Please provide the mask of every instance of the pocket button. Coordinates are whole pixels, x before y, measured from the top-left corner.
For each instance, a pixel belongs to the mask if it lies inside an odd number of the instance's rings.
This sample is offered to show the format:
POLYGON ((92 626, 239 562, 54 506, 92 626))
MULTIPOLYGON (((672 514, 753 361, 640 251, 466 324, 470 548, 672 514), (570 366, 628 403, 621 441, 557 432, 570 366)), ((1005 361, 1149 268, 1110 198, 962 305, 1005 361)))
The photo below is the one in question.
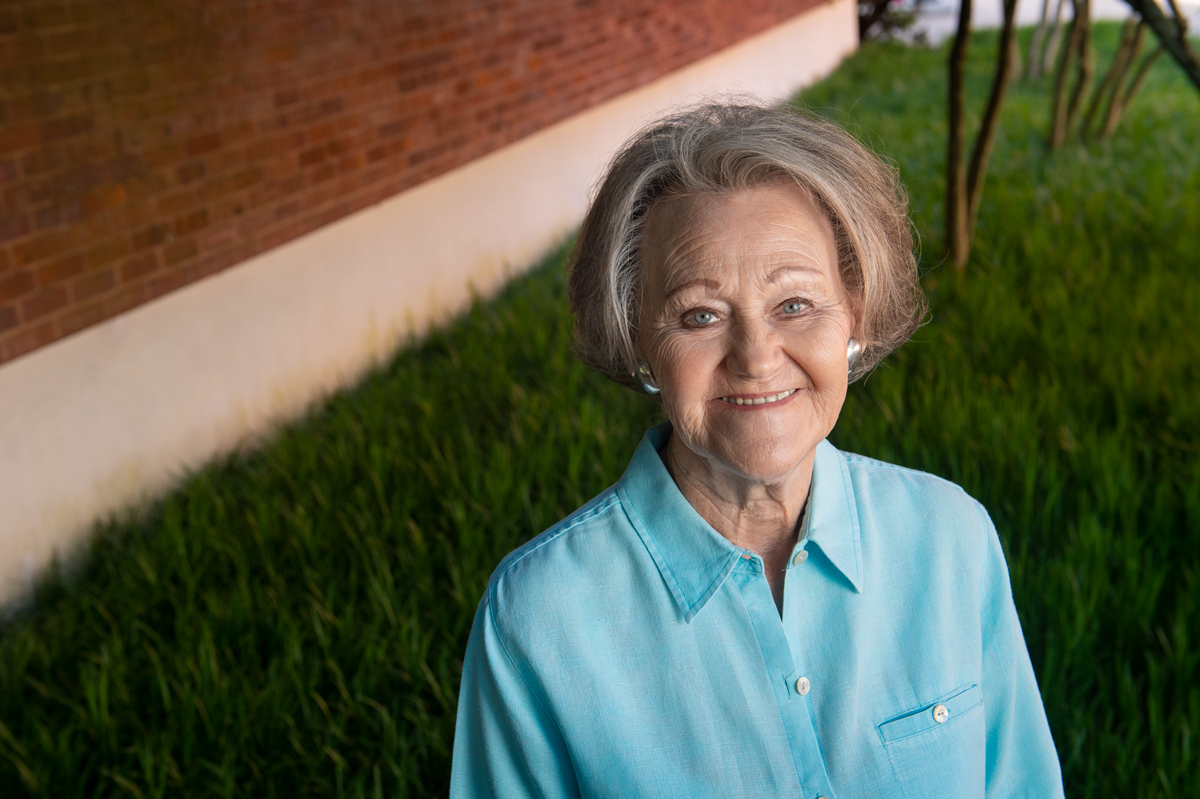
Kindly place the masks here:
POLYGON ((946 722, 949 716, 948 708, 943 704, 938 704, 933 709, 933 718, 937 723, 942 724, 946 722))

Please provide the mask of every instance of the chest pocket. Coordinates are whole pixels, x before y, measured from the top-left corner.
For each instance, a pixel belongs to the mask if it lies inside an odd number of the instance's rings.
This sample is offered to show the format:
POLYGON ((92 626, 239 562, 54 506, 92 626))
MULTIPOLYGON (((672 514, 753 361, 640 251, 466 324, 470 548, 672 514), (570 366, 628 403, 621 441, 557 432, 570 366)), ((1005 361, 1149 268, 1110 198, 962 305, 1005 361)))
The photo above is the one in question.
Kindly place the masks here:
POLYGON ((983 797, 984 791, 986 734, 982 692, 977 684, 961 688, 923 707, 879 724, 878 730, 898 784, 909 799, 940 797, 983 797))

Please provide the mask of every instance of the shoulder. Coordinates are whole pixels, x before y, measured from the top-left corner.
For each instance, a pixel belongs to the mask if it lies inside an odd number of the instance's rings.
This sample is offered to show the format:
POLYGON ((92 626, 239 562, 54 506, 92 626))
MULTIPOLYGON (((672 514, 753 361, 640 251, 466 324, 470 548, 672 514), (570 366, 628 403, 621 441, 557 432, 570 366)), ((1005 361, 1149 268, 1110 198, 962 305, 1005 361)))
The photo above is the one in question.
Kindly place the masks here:
POLYGON ((864 549, 878 557, 880 566, 892 569, 907 566, 915 572, 957 574, 967 583, 978 583, 985 563, 999 546, 994 526, 984 506, 957 484, 929 473, 850 453, 839 453, 845 466, 845 476, 849 484, 864 549))
POLYGON ((529 571, 555 566, 555 560, 568 556, 581 537, 602 538, 609 531, 615 521, 624 521, 624 514, 614 487, 609 488, 554 525, 511 552, 501 561, 489 579, 489 590, 500 583, 513 581, 529 571))
POLYGON ((656 584, 662 582, 653 561, 626 514, 626 510, 614 486, 505 557, 488 580, 483 611, 513 660, 524 663, 555 663, 564 652, 588 650, 591 641, 617 617, 628 619, 645 610, 656 584))
POLYGON ((894 464, 857 454, 839 451, 860 512, 871 511, 918 517, 926 521, 940 519, 960 525, 991 527, 990 520, 984 507, 956 483, 930 473, 894 464))
POLYGON ((606 490, 583 506, 512 552, 502 560, 489 579, 487 594, 491 612, 503 626, 552 623, 555 618, 571 619, 602 600, 614 585, 629 580, 628 572, 641 568, 640 561, 646 558, 644 547, 629 521, 614 486, 606 490))

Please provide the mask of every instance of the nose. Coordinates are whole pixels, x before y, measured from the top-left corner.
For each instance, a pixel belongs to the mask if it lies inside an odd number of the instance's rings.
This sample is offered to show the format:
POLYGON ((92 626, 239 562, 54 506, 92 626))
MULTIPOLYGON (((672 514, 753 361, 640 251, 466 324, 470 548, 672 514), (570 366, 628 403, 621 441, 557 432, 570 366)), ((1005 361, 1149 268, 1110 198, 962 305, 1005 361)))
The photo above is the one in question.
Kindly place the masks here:
POLYGON ((727 367, 734 375, 749 380, 765 380, 775 375, 783 364, 785 356, 782 344, 776 332, 762 319, 741 320, 732 327, 729 349, 726 360, 727 367))

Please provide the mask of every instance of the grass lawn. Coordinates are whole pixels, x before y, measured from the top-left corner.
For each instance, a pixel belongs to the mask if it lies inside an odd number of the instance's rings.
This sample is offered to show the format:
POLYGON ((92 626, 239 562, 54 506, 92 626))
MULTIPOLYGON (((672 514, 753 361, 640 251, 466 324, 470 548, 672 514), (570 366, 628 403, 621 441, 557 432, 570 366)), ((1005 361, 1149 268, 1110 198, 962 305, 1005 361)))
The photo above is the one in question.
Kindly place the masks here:
MULTIPOLYGON (((460 661, 478 597, 499 558, 616 480, 657 407, 589 373, 571 357, 562 252, 531 274, 273 437, 261 449, 213 463, 135 519, 106 524, 72 582, 48 577, 30 610, 0 628, 0 796, 425 796, 446 792, 460 661)), ((869 45, 799 101, 847 125, 900 165, 921 235, 932 321, 849 397, 832 440, 842 448, 934 472, 960 483, 988 507, 1006 544, 1016 597, 1071 797, 1200 797, 1200 754, 1190 737, 1200 731, 1200 382, 1200 290, 1195 255, 1200 224, 1200 95, 1162 58, 1110 144, 1044 154, 1049 82, 1012 91, 992 162, 972 265, 964 276, 939 263, 945 52, 869 45)), ((995 36, 979 35, 973 56, 975 108, 982 106, 995 36)), ((1104 67, 1118 29, 1100 25, 1104 67)))

